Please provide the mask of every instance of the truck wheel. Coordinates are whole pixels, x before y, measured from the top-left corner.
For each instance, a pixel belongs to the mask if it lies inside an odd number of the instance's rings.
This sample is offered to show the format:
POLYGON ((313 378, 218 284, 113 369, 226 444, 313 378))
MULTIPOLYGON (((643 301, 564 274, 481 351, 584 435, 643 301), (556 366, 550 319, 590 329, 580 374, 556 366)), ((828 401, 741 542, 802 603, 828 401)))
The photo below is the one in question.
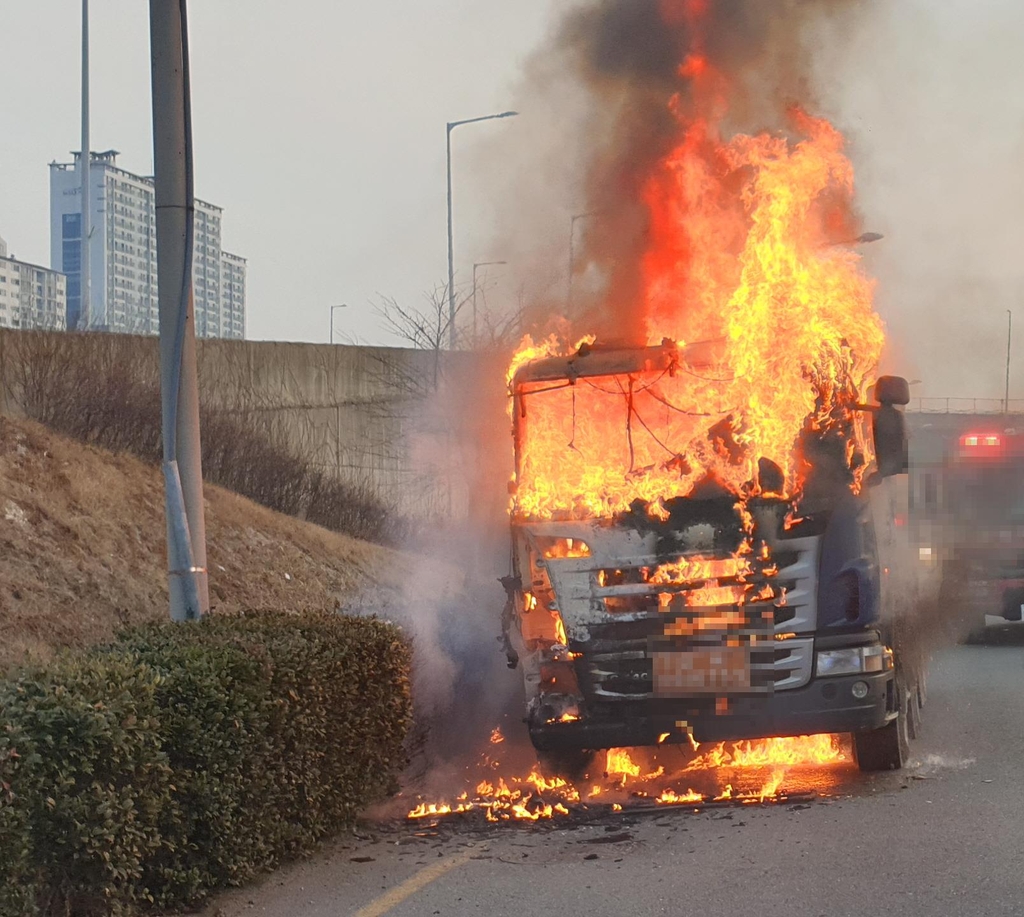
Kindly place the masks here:
POLYGON ((881 728, 853 734, 854 756, 859 769, 863 772, 870 772, 902 769, 909 756, 909 731, 908 698, 906 691, 901 684, 897 683, 899 710, 898 716, 881 728))
POLYGON ((576 782, 585 777, 593 761, 595 754, 592 750, 555 750, 538 751, 538 759, 541 772, 546 778, 561 777, 571 782, 576 782))

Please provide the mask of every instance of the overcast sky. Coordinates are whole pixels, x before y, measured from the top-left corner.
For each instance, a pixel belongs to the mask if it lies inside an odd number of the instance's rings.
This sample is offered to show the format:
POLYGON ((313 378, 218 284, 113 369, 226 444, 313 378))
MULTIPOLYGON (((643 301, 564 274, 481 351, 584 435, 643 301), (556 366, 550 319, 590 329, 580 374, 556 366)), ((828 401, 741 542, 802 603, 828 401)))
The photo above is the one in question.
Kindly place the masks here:
MULTIPOLYGON (((224 208, 223 246, 249 259, 248 336, 258 339, 324 341, 329 333, 329 305, 347 303, 350 308, 336 314, 337 329, 377 342, 384 336, 371 305, 378 292, 410 302, 446 278, 445 122, 507 109, 525 56, 543 39, 555 0, 390 0, 284 3, 274 0, 205 0, 189 3, 197 195, 224 208)), ((49 265, 48 163, 80 147, 80 0, 0 0, 0 233, 18 258, 49 265)), ((148 5, 144 0, 93 0, 91 7, 92 149, 119 149, 119 166, 142 175, 152 172, 148 5)), ((455 133, 458 276, 469 276, 474 261, 505 260, 474 241, 494 202, 467 199, 468 179, 459 196, 459 172, 468 170, 473 143, 512 128, 512 121, 463 128, 455 133)), ((496 268, 485 279, 495 296, 503 276, 496 268)))
MULTIPOLYGON (((371 1, 194 0, 190 5, 198 196, 224 207, 223 245, 249 260, 248 334, 255 339, 326 341, 331 304, 349 304, 337 317, 339 330, 369 342, 387 340, 371 304, 379 292, 409 304, 446 277, 444 122, 519 106, 523 117, 462 128, 455 134, 456 276, 467 286, 474 261, 515 260, 515 245, 497 242, 512 205, 508 189, 523 186, 522 201, 551 197, 543 219, 560 246, 576 205, 571 188, 529 188, 522 150, 543 142, 521 88, 524 61, 544 41, 566 0, 375 0, 371 1)), ((890 329, 893 368, 924 381, 915 391, 928 395, 1002 396, 1007 308, 1019 309, 1013 395, 1024 397, 1024 225, 1024 13, 1018 0, 863 0, 864 21, 822 39, 819 52, 824 113, 848 135, 867 227, 887 236, 866 253, 866 265, 879 279, 877 306, 890 329)), ((79 0, 0 0, 0 232, 18 257, 45 264, 49 261, 48 161, 66 160, 79 143, 79 0)), ((141 0, 93 0, 92 147, 121 150, 120 166, 145 175, 152 170, 148 51, 148 4, 141 0)), ((523 279, 515 267, 486 269, 487 296, 509 300, 523 279)))

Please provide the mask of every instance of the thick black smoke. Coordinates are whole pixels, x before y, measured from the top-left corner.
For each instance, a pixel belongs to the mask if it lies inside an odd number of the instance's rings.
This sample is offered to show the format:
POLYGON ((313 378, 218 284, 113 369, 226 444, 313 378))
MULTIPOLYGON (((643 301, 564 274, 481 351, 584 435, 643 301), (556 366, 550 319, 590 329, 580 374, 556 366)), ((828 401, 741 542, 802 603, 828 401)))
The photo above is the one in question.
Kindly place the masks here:
MULTIPOLYGON (((641 260, 646 245, 647 215, 642 192, 651 174, 680 141, 685 125, 700 117, 717 123, 726 139, 735 134, 789 130, 793 106, 819 115, 814 52, 826 31, 847 11, 870 8, 876 0, 596 0, 576 5, 565 14, 550 43, 532 62, 524 110, 544 105, 561 114, 575 135, 558 143, 553 155, 565 159, 568 150, 577 150, 579 193, 571 209, 595 215, 580 226, 582 243, 573 264, 577 279, 590 275, 572 309, 577 331, 593 331, 608 339, 636 336, 622 304, 638 302, 641 260)), ((534 317, 552 315, 551 301, 540 296, 534 317)), ((533 180, 542 180, 547 170, 533 171, 533 180)))

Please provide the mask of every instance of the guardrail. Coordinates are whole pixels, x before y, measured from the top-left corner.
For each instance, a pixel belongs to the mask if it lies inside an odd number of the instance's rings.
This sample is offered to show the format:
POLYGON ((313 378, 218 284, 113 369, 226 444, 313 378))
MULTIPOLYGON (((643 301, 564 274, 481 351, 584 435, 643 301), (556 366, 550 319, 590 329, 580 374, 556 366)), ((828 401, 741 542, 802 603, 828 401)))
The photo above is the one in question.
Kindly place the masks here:
POLYGON ((1008 403, 1003 399, 995 398, 966 398, 958 397, 948 398, 922 397, 911 400, 906 409, 908 412, 946 414, 1024 414, 1024 399, 1010 399, 1008 403))

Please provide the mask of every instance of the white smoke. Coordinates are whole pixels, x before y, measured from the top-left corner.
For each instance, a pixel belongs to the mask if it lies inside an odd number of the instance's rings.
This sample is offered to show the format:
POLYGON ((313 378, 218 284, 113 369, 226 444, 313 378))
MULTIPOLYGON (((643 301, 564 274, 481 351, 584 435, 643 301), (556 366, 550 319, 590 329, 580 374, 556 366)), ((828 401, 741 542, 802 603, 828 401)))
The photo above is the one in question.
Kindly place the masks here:
MULTIPOLYGON (((1024 38, 1024 8, 1010 0, 976 3, 969 0, 902 0, 896 3, 868 2, 823 39, 816 68, 832 116, 849 139, 866 229, 882 232, 886 239, 865 249, 866 268, 878 278, 877 307, 890 328, 890 370, 923 380, 914 396, 1000 398, 1003 394, 1008 310, 1024 304, 1024 74, 1019 65, 1019 49, 1024 38)), ((1024 396, 1024 375, 1017 371, 1014 393, 1024 396)), ((1024 334, 1024 311, 1016 317, 1024 334)))

